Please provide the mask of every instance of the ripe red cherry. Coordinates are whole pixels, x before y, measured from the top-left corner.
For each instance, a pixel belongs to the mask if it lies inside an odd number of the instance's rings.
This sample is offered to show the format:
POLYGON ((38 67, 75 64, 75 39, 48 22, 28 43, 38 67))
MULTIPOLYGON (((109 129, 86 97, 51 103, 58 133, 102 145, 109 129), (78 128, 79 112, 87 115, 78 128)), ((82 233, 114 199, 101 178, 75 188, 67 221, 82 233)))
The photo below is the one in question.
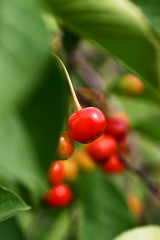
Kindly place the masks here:
POLYGON ((123 172, 125 169, 125 165, 121 162, 116 154, 112 154, 114 155, 111 155, 109 159, 103 164, 102 169, 105 172, 111 174, 117 174, 123 172))
POLYGON ((65 184, 59 184, 55 186, 54 186, 46 195, 44 200, 47 205, 58 208, 67 206, 71 201, 73 196, 72 192, 69 186, 65 184))
POLYGON ((97 108, 93 107, 89 107, 85 108, 76 112, 69 117, 67 124, 68 131, 71 137, 78 142, 83 143, 87 143, 91 142, 100 136, 103 132, 106 126, 106 119, 102 111, 97 108))
POLYGON ((118 140, 124 138, 128 132, 128 126, 126 122, 121 119, 115 118, 111 118, 111 117, 107 119, 107 126, 105 130, 105 133, 111 135, 117 139, 118 140))
POLYGON ((60 136, 57 150, 57 158, 63 160, 67 159, 71 157, 74 151, 75 147, 73 139, 71 138, 68 132, 64 131, 62 131, 60 136))
POLYGON ((64 167, 62 162, 60 161, 56 161, 52 163, 49 170, 48 175, 49 179, 52 184, 58 184, 62 182, 64 178, 64 167))
POLYGON ((116 153, 118 149, 118 145, 116 140, 112 136, 104 134, 97 139, 91 143, 87 145, 87 150, 90 155, 96 162, 101 163, 107 159, 111 154, 116 153))

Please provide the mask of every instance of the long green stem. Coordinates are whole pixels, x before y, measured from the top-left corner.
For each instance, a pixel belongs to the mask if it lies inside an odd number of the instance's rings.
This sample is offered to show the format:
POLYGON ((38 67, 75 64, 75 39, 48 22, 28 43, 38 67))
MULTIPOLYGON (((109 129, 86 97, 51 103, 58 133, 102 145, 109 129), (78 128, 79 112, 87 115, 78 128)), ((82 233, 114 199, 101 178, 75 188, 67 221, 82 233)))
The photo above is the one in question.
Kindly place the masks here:
POLYGON ((60 58, 55 54, 53 54, 58 60, 63 68, 67 78, 70 89, 75 103, 76 107, 78 111, 82 109, 82 107, 81 107, 77 97, 74 89, 72 83, 71 79, 67 70, 64 64, 60 58))

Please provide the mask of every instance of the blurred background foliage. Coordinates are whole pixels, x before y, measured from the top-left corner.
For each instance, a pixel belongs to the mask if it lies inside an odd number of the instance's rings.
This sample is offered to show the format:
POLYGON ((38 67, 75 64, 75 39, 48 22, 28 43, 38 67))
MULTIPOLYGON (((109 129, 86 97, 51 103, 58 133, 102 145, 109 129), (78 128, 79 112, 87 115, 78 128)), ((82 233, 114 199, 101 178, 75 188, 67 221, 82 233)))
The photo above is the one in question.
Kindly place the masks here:
POLYGON ((160 223, 160 205, 158 201, 137 177, 127 171, 119 176, 105 176, 97 169, 90 173, 80 173, 76 181, 70 185, 74 192, 74 201, 69 207, 60 210, 47 208, 42 201, 42 197, 49 188, 47 180, 47 172, 51 162, 55 160, 55 152, 60 131, 66 129, 66 122, 69 115, 75 110, 69 95, 69 90, 64 73, 52 54, 57 53, 64 61, 70 73, 79 97, 87 99, 91 105, 97 106, 105 112, 124 111, 129 116, 131 127, 129 138, 132 147, 130 158, 134 166, 142 169, 144 173, 157 183, 160 183, 160 167, 159 163, 160 157, 159 147, 160 141, 160 95, 159 91, 160 85, 160 0, 98 0, 47 0, 43 1, 23 0, 1 0, 0 5, 0 161, 0 179, 2 185, 0 189, 0 222, 0 233, 1 239, 58 240, 86 240, 90 238, 94 240, 111 240, 115 238, 119 240, 132 239, 158 240, 160 236, 160 228, 148 227, 146 234, 144 228, 139 228, 140 234, 131 231, 118 237, 122 232, 137 226, 160 223), (145 87, 141 94, 128 94, 120 87, 123 77, 131 72, 141 79, 145 87), (138 197, 142 204, 142 210, 140 216, 136 216, 128 206, 127 199, 128 194, 132 194, 138 197), (89 89, 85 93, 84 86, 89 89), (94 88, 98 93, 90 91, 94 88))

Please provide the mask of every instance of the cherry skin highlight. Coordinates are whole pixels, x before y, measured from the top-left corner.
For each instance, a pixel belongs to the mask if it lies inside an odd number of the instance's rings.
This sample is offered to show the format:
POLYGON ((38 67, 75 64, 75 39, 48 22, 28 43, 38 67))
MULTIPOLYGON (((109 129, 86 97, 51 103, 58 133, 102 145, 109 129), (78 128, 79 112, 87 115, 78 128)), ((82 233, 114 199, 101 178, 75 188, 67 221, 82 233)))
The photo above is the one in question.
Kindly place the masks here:
POLYGON ((64 167, 62 162, 60 161, 56 161, 52 163, 49 170, 48 174, 49 180, 52 184, 58 184, 62 182, 64 178, 64 167))
POLYGON ((87 145, 87 150, 89 154, 97 163, 101 163, 105 161, 106 161, 107 158, 114 153, 116 153, 118 150, 118 146, 117 142, 113 137, 109 135, 104 134, 97 139, 91 143, 87 145))
POLYGON ((100 136, 103 132, 106 126, 106 119, 102 111, 97 108, 93 107, 88 107, 86 108, 85 108, 76 112, 70 116, 67 122, 67 125, 68 131, 71 137, 76 141, 82 143, 87 143, 91 142, 100 136))
POLYGON ((63 160, 67 159, 71 157, 74 151, 75 147, 73 139, 71 138, 68 132, 64 131, 62 131, 60 136, 57 150, 57 158, 63 160))
POLYGON ((124 120, 116 118, 111 118, 111 117, 107 119, 107 126, 105 130, 105 133, 111 135, 117 139, 118 140, 123 138, 127 135, 128 131, 128 126, 124 120))
POLYGON ((121 162, 116 154, 112 154, 114 155, 111 155, 109 159, 103 164, 102 169, 105 172, 109 174, 117 174, 123 172, 125 169, 125 165, 121 162))
POLYGON ((50 206, 53 207, 59 208, 64 207, 68 205, 69 205, 72 200, 73 195, 71 190, 69 186, 65 184, 59 184, 55 186, 54 186, 46 195, 44 199, 45 203, 50 206))

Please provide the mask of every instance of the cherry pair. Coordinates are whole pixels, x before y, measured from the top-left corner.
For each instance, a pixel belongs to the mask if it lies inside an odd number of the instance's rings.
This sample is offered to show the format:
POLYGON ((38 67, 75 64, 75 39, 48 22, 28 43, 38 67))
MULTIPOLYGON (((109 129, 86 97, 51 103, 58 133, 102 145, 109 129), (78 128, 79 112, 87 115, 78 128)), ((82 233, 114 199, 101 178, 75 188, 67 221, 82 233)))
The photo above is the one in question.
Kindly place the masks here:
POLYGON ((56 161, 51 164, 48 175, 50 182, 54 185, 48 193, 46 194, 45 199, 46 204, 53 207, 64 207, 68 205, 71 201, 73 197, 72 191, 69 186, 61 182, 64 180, 64 167, 62 162, 60 161, 56 161))
POLYGON ((116 153, 117 153, 118 149, 118 144, 116 140, 110 135, 103 134, 102 136, 93 142, 89 144, 88 143, 87 150, 88 152, 95 161, 97 163, 102 165, 102 168, 105 172, 110 173, 118 173, 122 172, 125 168, 124 164, 120 162, 120 161, 116 153))

